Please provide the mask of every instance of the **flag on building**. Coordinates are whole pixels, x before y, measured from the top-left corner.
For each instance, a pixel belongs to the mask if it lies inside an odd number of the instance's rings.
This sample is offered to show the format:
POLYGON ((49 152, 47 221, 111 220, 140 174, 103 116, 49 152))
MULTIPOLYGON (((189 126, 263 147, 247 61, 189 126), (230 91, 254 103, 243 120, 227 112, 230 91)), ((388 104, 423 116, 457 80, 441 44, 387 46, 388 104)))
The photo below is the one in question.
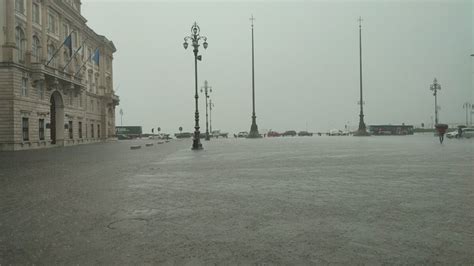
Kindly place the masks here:
POLYGON ((73 52, 72 45, 72 31, 64 41, 63 45, 69 49, 69 57, 71 57, 73 52))

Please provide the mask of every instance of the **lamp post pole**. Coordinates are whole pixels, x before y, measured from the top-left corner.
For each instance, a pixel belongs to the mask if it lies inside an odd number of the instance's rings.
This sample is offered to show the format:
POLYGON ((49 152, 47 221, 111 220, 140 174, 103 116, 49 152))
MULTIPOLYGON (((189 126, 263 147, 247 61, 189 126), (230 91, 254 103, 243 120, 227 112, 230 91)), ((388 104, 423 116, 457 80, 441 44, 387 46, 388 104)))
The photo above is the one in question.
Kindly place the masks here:
POLYGON ((207 49, 208 44, 207 41, 207 37, 200 35, 200 29, 196 22, 195 22, 191 28, 191 35, 185 37, 183 45, 186 50, 188 46, 188 41, 191 41, 191 45, 193 46, 194 59, 195 63, 195 118, 195 130, 193 138, 192 150, 202 150, 202 145, 200 142, 199 120, 198 101, 199 96, 198 95, 198 88, 197 65, 197 60, 202 61, 202 56, 198 55, 199 41, 202 40, 204 41, 203 44, 204 49, 207 49))
POLYGON ((253 21, 255 20, 253 16, 253 14, 251 18, 250 17, 251 23, 252 43, 252 122, 248 138, 261 138, 260 133, 259 135, 258 127, 256 123, 255 102, 255 85, 254 64, 254 26, 253 21))
POLYGON ((212 133, 212 109, 214 106, 213 102, 212 104, 212 99, 209 99, 209 124, 211 135, 212 133))
POLYGON ((123 118, 122 120, 123 116, 123 109, 120 109, 119 114, 120 112, 121 120, 121 126, 123 126, 123 118))
POLYGON ((463 105, 463 108, 466 109, 466 126, 469 126, 468 113, 469 113, 472 106, 469 102, 465 102, 463 105))
POLYGON ((442 89, 441 88, 441 87, 439 83, 438 83, 436 78, 434 78, 433 84, 430 85, 430 90, 432 90, 435 98, 435 125, 438 124, 438 113, 437 96, 437 91, 442 89))
POLYGON ((210 140, 209 132, 208 107, 208 103, 209 93, 212 92, 212 87, 208 86, 208 82, 209 81, 205 80, 204 85, 205 86, 201 88, 201 93, 205 93, 206 111, 206 135, 205 140, 208 141, 210 140))
POLYGON ((366 125, 364 121, 363 106, 364 102, 363 99, 363 95, 362 68, 362 48, 361 25, 362 19, 360 16, 358 20, 359 22, 359 51, 360 79, 360 98, 359 102, 360 106, 359 123, 359 126, 357 132, 355 132, 354 136, 369 136, 369 135, 366 130, 366 125))

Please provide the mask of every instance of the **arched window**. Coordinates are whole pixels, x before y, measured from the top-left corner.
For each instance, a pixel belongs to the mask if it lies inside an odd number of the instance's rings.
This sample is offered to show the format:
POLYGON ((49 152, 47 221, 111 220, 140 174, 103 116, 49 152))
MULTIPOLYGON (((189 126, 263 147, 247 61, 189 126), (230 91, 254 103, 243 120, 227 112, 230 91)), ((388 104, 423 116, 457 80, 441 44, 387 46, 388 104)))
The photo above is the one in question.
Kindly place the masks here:
MULTIPOLYGON (((51 57, 52 59, 55 52, 56 49, 55 48, 51 43, 50 46, 49 44, 47 48, 48 56, 48 61, 51 60, 51 57)), ((56 66, 56 59, 54 58, 49 65, 54 66, 56 66)))
POLYGON ((24 61, 26 46, 26 41, 24 32, 20 27, 16 27, 16 45, 18 49, 18 58, 20 61, 24 61))
POLYGON ((39 62, 40 60, 40 42, 37 36, 33 36, 32 45, 32 53, 33 61, 35 62, 39 62))

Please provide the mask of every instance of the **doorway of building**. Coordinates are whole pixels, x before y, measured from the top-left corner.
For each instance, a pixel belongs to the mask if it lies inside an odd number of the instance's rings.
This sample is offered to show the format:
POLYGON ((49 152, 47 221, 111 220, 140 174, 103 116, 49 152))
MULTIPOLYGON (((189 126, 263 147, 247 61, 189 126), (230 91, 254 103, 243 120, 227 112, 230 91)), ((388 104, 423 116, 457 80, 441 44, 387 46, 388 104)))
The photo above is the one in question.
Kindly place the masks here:
POLYGON ((64 130, 63 126, 64 122, 64 107, 62 98, 61 94, 57 91, 52 93, 50 101, 50 134, 51 144, 57 144, 58 141, 63 142, 64 138, 64 130))

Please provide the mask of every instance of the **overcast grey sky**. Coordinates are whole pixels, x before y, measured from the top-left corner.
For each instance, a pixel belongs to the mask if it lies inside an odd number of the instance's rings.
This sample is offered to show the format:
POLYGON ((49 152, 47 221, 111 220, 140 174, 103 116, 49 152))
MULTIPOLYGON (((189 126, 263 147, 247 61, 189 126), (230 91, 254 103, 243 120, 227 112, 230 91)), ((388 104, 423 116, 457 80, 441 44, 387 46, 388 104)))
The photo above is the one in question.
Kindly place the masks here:
MULTIPOLYGON (((150 132, 150 128, 160 126, 164 132, 175 133, 180 125, 187 131, 194 131, 194 62, 192 49, 184 50, 182 45, 184 37, 190 34, 190 28, 195 20, 201 28, 201 34, 208 37, 209 48, 201 51, 203 59, 198 65, 198 80, 200 87, 207 79, 214 90, 210 96, 215 104, 213 111, 213 128, 228 132, 249 131, 251 122, 251 32, 249 17, 255 15, 255 59, 257 123, 261 132, 265 130, 301 130, 324 131, 334 128, 342 129, 346 123, 355 129, 358 123, 359 72, 358 17, 362 15, 363 57, 364 111, 366 124, 403 123, 419 126, 423 122, 429 125, 434 114, 434 99, 428 87, 436 76, 443 89, 439 92, 440 122, 455 123, 464 121, 465 115, 462 105, 465 101, 473 102, 473 44, 474 40, 473 19, 474 8, 471 1, 266 1, 174 2, 152 1, 105 1, 83 0, 82 13, 91 28, 113 41, 117 48, 114 60, 114 84, 121 99, 117 112, 117 125, 120 125, 119 108, 124 110, 123 125, 142 125, 145 132, 150 132)), ((200 93, 201 132, 205 132, 205 111, 204 98, 200 93)))

